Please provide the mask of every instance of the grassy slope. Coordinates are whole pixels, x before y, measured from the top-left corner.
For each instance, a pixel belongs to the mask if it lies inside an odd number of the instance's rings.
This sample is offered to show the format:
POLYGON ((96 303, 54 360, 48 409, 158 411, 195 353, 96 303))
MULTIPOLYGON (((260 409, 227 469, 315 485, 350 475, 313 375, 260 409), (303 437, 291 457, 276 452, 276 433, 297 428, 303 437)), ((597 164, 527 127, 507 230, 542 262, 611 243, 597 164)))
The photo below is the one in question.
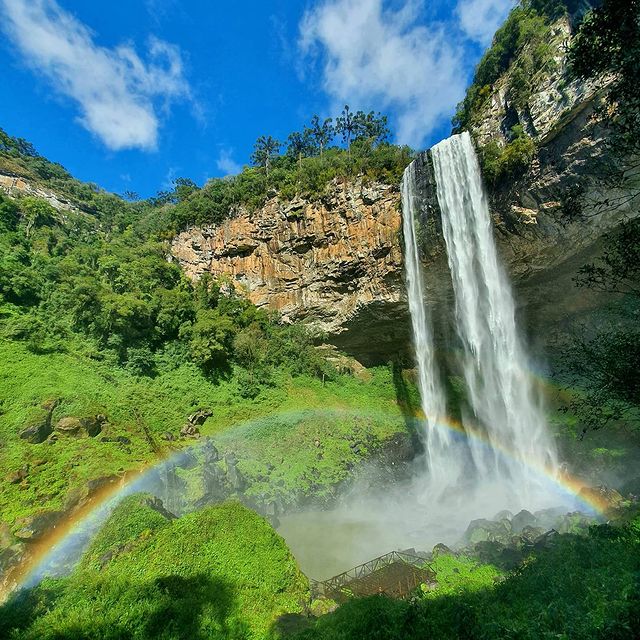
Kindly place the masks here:
POLYGON ((16 639, 81 638, 181 638, 213 640, 217 638, 265 638, 274 622, 282 614, 300 612, 309 597, 308 582, 298 569, 284 542, 262 518, 236 503, 225 503, 169 522, 146 505, 140 496, 132 496, 117 508, 75 572, 69 578, 46 581, 23 598, 12 601, 0 612, 0 635, 16 639))
MULTIPOLYGON (((193 367, 185 365, 152 378, 135 378, 123 370, 69 354, 33 355, 19 343, 0 342, 0 466, 9 474, 29 463, 29 477, 21 484, 2 483, 0 493, 0 519, 11 522, 40 508, 61 508, 70 490, 84 485, 87 480, 138 467, 166 453, 169 445, 159 438, 167 430, 176 434, 190 412, 200 406, 210 407, 214 414, 201 429, 203 434, 211 434, 222 450, 233 449, 241 460, 241 469, 251 476, 259 473, 267 463, 274 464, 273 477, 288 486, 309 487, 302 476, 311 472, 316 483, 332 483, 347 476, 349 463, 354 463, 382 441, 407 429, 397 403, 389 369, 374 370, 371 382, 362 382, 346 376, 325 385, 315 378, 282 376, 276 384, 251 401, 241 397, 234 381, 212 384, 193 367), (97 438, 62 438, 56 443, 31 444, 19 439, 18 432, 39 410, 39 404, 52 397, 61 400, 53 415, 53 423, 65 415, 79 416, 104 413, 110 423, 97 438), (359 454, 353 453, 345 436, 357 432, 370 447, 363 445, 359 454), (101 442, 101 436, 112 438, 120 435, 129 438, 132 443, 101 442), (144 428, 161 451, 156 454, 144 428), (315 438, 322 442, 321 450, 315 447, 315 438), (323 451, 323 460, 317 460, 318 452, 323 451)), ((176 446, 186 446, 194 441, 181 441, 176 446)))

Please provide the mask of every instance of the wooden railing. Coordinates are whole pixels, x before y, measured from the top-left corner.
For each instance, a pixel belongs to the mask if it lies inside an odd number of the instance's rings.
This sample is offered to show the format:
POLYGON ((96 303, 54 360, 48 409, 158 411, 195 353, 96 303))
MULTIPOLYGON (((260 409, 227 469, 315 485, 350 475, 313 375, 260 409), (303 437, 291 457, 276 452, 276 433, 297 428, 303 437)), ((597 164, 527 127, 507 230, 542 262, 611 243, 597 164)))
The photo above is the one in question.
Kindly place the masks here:
POLYGON ((335 593, 348 586, 349 583, 363 578, 394 563, 402 563, 407 564, 428 570, 435 576, 435 572, 426 559, 408 553, 396 551, 393 551, 384 555, 380 556, 324 581, 311 580, 311 588, 313 597, 328 596, 335 593))

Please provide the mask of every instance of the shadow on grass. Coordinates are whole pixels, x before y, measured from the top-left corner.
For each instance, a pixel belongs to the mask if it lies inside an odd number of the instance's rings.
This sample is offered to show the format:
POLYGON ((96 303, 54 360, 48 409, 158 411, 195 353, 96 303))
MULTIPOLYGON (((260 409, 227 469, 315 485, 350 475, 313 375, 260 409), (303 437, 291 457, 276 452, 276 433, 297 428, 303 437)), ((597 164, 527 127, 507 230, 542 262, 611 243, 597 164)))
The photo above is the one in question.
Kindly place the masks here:
POLYGON ((145 583, 105 577, 76 577, 54 580, 47 580, 37 587, 17 594, 0 608, 0 637, 16 639, 38 638, 44 640, 123 640, 131 638, 138 640, 216 640, 220 639, 241 640, 250 636, 248 625, 242 621, 234 588, 224 580, 203 574, 186 577, 175 575, 162 576, 145 583))
POLYGON ((392 362, 392 377, 395 390, 396 400, 402 414, 407 430, 411 434, 416 454, 422 450, 422 442, 419 432, 420 421, 416 416, 421 409, 419 395, 416 389, 412 389, 405 379, 401 363, 397 360, 392 362))

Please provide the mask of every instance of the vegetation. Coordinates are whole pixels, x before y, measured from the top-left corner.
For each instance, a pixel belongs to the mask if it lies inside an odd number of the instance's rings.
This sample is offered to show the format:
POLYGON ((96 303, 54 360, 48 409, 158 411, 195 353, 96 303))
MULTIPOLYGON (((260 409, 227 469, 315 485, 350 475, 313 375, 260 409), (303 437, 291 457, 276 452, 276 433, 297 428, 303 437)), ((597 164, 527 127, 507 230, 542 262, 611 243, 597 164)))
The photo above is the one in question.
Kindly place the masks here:
POLYGON ((261 136, 255 144, 251 160, 254 166, 245 168, 236 176, 211 180, 201 189, 194 190, 185 197, 176 197, 172 194, 161 194, 160 201, 165 202, 170 198, 177 202, 177 206, 169 212, 167 224, 177 229, 193 224, 219 223, 242 206, 252 209, 263 205, 268 196, 278 194, 281 199, 289 200, 299 195, 312 200, 320 197, 331 180, 360 177, 365 180, 377 180, 392 184, 399 183, 404 169, 411 160, 410 148, 388 144, 389 131, 386 116, 374 113, 352 112, 346 104, 341 114, 334 122, 332 118, 321 120, 316 114, 302 131, 289 134, 285 154, 279 155, 282 143, 271 136, 261 136), (337 136, 345 147, 330 146, 337 136))
POLYGON ((459 583, 451 582, 451 577, 460 575, 445 569, 446 564, 468 564, 463 560, 439 558, 444 579, 443 586, 433 592, 425 592, 410 601, 394 601, 382 596, 350 601, 333 613, 319 618, 312 628, 296 636, 301 639, 346 640, 359 638, 397 640, 432 638, 457 640, 463 638, 488 640, 510 638, 537 640, 541 638, 570 638, 574 640, 632 640, 640 635, 640 519, 620 527, 605 525, 591 527, 588 536, 567 535, 557 536, 552 545, 537 552, 502 580, 498 579, 498 572, 488 567, 472 569, 468 580, 462 570, 459 583))
POLYGON ((495 141, 490 141, 481 148, 479 158, 483 175, 488 184, 495 186, 505 179, 515 179, 519 177, 527 170, 535 156, 536 148, 532 138, 525 133, 521 125, 515 125, 511 131, 511 139, 505 146, 501 146, 495 141))
POLYGON ((144 639, 264 639, 281 614, 300 612, 308 599, 308 583, 297 567, 284 542, 263 519, 239 504, 229 503, 207 508, 176 520, 167 520, 155 510, 151 499, 135 495, 119 505, 84 557, 79 567, 67 578, 46 580, 36 588, 18 595, 0 609, 0 635, 8 640, 80 638, 110 640, 129 638, 144 639))
POLYGON ((603 253, 597 261, 581 266, 575 284, 584 289, 609 293, 616 299, 616 312, 594 329, 585 327, 563 353, 563 369, 585 392, 572 400, 564 409, 577 415, 583 427, 583 433, 590 429, 597 429, 625 418, 637 417, 640 407, 640 375, 637 364, 640 359, 640 332, 637 327, 640 314, 640 222, 635 220, 625 222, 616 230, 606 236, 603 253))
POLYGON ((496 82, 508 72, 507 98, 512 106, 520 110, 525 108, 533 90, 536 74, 553 70, 554 63, 549 44, 551 24, 562 15, 575 11, 579 3, 573 0, 521 0, 495 34, 491 47, 487 50, 476 68, 473 81, 468 89, 464 99, 458 106, 453 122, 454 133, 477 126, 496 82))
MULTIPOLYGON (((636 0, 604 0, 601 6, 592 10, 586 15, 572 44, 569 53, 572 74, 579 79, 596 81, 606 91, 603 100, 596 112, 597 122, 593 125, 607 129, 605 161, 598 164, 590 179, 611 188, 624 190, 622 195, 614 194, 590 203, 594 215, 604 211, 626 209, 637 204, 640 193, 638 178, 640 147, 640 90, 638 81, 640 74, 638 62, 640 55, 640 3, 636 0)), ((584 194, 586 183, 578 185, 584 194)), ((574 214, 584 212, 577 209, 574 214)))
MULTIPOLYGON (((385 369, 365 383, 339 374, 317 349, 303 325, 284 326, 239 295, 231 284, 204 276, 196 286, 186 279, 177 265, 167 260, 172 226, 180 207, 206 200, 222 181, 200 190, 190 179, 176 179, 174 191, 154 201, 126 201, 73 180, 62 168, 40 157, 27 142, 3 134, 0 169, 26 176, 32 184, 55 191, 83 209, 57 210, 33 195, 13 198, 0 195, 0 339, 0 458, 5 474, 28 473, 28 478, 18 483, 5 482, 0 493, 2 520, 10 524, 41 509, 63 509, 71 494, 86 491, 87 481, 138 467, 162 454, 169 446, 185 446, 188 440, 169 445, 161 437, 167 430, 176 438, 188 415, 203 406, 216 414, 200 429, 205 436, 259 417, 268 419, 269 430, 262 432, 259 447, 227 440, 228 446, 246 451, 245 474, 259 476, 274 437, 292 443, 283 492, 299 481, 324 489, 345 478, 358 458, 346 443, 328 446, 321 464, 315 458, 317 451, 306 439, 300 447, 298 432, 309 426, 326 442, 331 429, 348 432, 352 412, 385 412, 384 417, 362 418, 363 432, 370 430, 369 450, 406 427, 397 406, 391 373, 385 369), (42 422, 48 411, 42 406, 53 406, 52 424, 64 417, 107 416, 102 435, 95 438, 66 438, 54 444, 33 444, 19 437, 22 429, 42 422), (296 411, 298 417, 279 420, 273 414, 296 411), (321 419, 314 414, 318 409, 329 413, 321 419), (345 411, 340 418, 330 412, 345 411)), ((321 157, 303 158, 303 166, 314 163, 335 172, 348 164, 347 152, 330 147, 321 157)), ((398 149, 381 146, 366 162, 385 166, 387 151, 392 165, 398 149)), ((282 166, 296 160, 281 157, 274 159, 269 179, 287 175, 282 166)), ((260 168, 249 168, 234 185, 266 176, 260 168)), ((359 142, 354 142, 350 167, 360 163, 359 142)))
MULTIPOLYGON (((638 82, 640 47, 640 3, 636 1, 605 0, 600 7, 594 9, 586 15, 572 44, 570 52, 571 67, 575 76, 600 82, 606 89, 602 104, 597 110, 597 126, 608 129, 603 157, 607 160, 596 165, 595 172, 564 195, 563 212, 569 220, 579 220, 585 217, 613 211, 624 214, 636 206, 639 193, 637 175, 640 146, 640 91, 638 82), (591 212, 585 213, 587 183, 598 183, 597 192, 607 191, 611 194, 588 202, 591 212)), ((597 261, 584 265, 579 271, 575 282, 579 288, 611 294, 618 311, 594 329, 585 328, 564 353, 564 370, 573 372, 573 380, 584 387, 585 393, 564 407, 579 417, 584 432, 637 416, 640 403, 640 376, 638 369, 640 334, 637 327, 640 310, 640 223, 632 218, 605 238, 603 253, 597 261)))

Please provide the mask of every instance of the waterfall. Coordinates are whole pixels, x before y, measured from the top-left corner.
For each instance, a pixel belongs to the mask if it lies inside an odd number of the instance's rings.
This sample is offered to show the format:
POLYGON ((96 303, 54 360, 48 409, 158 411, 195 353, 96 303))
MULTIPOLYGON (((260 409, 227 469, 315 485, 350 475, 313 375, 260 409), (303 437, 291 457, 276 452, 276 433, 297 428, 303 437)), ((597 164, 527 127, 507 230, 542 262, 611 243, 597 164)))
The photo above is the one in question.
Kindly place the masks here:
POLYGON ((430 502, 441 497, 445 488, 462 504, 472 505, 476 497, 494 496, 493 503, 504 508, 530 508, 548 506, 551 498, 543 477, 545 470, 557 468, 556 455, 529 371, 528 360, 516 325, 514 300, 508 280, 499 262, 493 237, 491 220, 478 163, 469 133, 451 137, 432 148, 432 156, 444 237, 455 300, 455 326, 461 345, 460 364, 465 382, 470 415, 465 417, 464 426, 469 435, 463 444, 452 440, 449 430, 438 425, 445 420, 446 401, 439 378, 434 351, 433 332, 425 305, 425 288, 420 266, 416 229, 418 203, 414 162, 406 169, 402 183, 403 228, 405 243, 405 267, 421 398, 426 420, 425 445, 428 469, 425 485, 430 502), (473 484, 473 488, 461 487, 461 479, 473 484))
POLYGON ((421 434, 424 443, 430 482, 430 494, 441 494, 448 486, 455 485, 460 471, 460 461, 454 454, 451 432, 441 425, 446 413, 446 401, 436 364, 434 342, 427 308, 425 304, 425 290, 420 261, 416 227, 419 222, 419 198, 416 187, 416 167, 413 161, 404 171, 401 187, 403 218, 403 232, 405 247, 405 272, 414 346, 417 364, 418 382, 422 410, 425 416, 426 428, 421 434))

